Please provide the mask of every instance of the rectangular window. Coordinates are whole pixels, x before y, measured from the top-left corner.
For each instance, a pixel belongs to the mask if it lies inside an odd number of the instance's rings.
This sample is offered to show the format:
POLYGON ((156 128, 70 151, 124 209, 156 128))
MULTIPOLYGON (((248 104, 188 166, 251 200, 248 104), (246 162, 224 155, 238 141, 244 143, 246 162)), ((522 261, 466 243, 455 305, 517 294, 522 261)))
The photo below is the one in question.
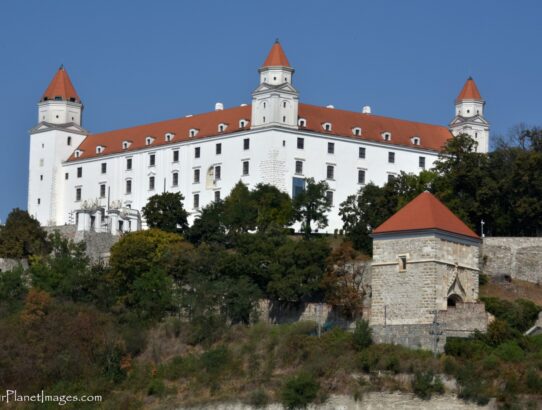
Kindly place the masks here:
POLYGON ((126 169, 128 170, 132 170, 132 158, 127 158, 126 161, 126 169))
POLYGON ((82 167, 78 167, 77 170, 77 178, 81 178, 82 176, 82 167))
POLYGON ((43 175, 40 175, 40 181, 43 181, 43 175))
POLYGON ((102 174, 106 174, 107 172, 107 163, 102 163, 101 166, 101 172, 102 174))
POLYGON ((200 204, 199 203, 199 194, 194 194, 193 197, 193 207, 194 209, 198 209, 200 204))
POLYGON ((76 189, 76 201, 81 201, 82 191, 83 190, 79 187, 77 188, 76 189))
POLYGON ((360 170, 362 169, 358 170, 358 184, 365 184, 365 170, 360 170))
POLYGON ((303 173, 303 161, 301 161, 297 160, 299 161, 295 161, 295 173, 299 175, 302 175, 303 173))
POLYGON ((419 158, 419 167, 423 169, 425 169, 425 157, 421 156, 419 158))
POLYGON ((328 142, 328 146, 327 151, 329 154, 334 154, 334 143, 330 142, 328 142))
POLYGON ((105 198, 106 194, 106 185, 104 184, 100 184, 100 198, 105 198))
POLYGON ((388 162, 391 163, 395 163, 395 153, 393 152, 389 152, 388 155, 388 162))
POLYGON ((199 183, 200 181, 200 169, 194 169, 193 176, 193 182, 195 183, 199 183))
POLYGON ((149 190, 152 191, 155 189, 155 178, 154 176, 150 176, 149 179, 149 190))
POLYGON ((359 153, 358 155, 360 159, 365 159, 366 157, 366 148, 364 147, 359 147, 359 153))
POLYGON ((126 180, 126 194, 131 194, 132 192, 132 180, 126 180))
POLYGON ((201 152, 201 151, 200 147, 195 147, 194 153, 194 157, 196 158, 200 158, 201 152))
POLYGON ((155 154, 150 154, 149 157, 149 166, 151 167, 155 166, 155 160, 156 158, 155 154))
POLYGON ((176 172, 175 171, 172 175, 172 185, 176 187, 177 185, 178 187, 179 178, 179 174, 176 172))
POLYGON ((244 176, 249 175, 249 161, 243 161, 242 166, 242 173, 244 176))
POLYGON ((304 138, 297 138, 297 148, 300 149, 304 149, 304 138))
POLYGON ((179 152, 178 150, 174 150, 173 153, 173 162, 179 162, 179 152))
POLYGON ((217 143, 215 146, 215 151, 216 155, 220 155, 222 151, 222 148, 221 143, 217 143))
POLYGON ((65 173, 65 180, 68 180, 69 178, 69 173, 65 173))
POLYGON ((247 138, 243 140, 243 148, 244 150, 248 150, 250 147, 250 140, 247 138))
POLYGON ((333 191, 326 191, 326 200, 328 205, 333 205, 333 191))
POLYGON ((41 200, 39 197, 37 200, 37 204, 40 205, 41 201, 41 200))
POLYGON ((220 201, 221 197, 220 191, 215 191, 214 194, 214 200, 216 201, 220 201))
POLYGON ((216 180, 220 180, 221 178, 221 166, 215 166, 214 173, 214 179, 216 180))
POLYGON ((407 256, 405 255, 399 255, 398 257, 399 267, 399 271, 406 271, 407 267, 407 256))
POLYGON ((330 165, 328 165, 327 168, 326 178, 329 180, 333 180, 334 178, 334 166, 330 165))
POLYGON ((388 182, 392 182, 395 178, 395 175, 393 174, 388 174, 388 182))

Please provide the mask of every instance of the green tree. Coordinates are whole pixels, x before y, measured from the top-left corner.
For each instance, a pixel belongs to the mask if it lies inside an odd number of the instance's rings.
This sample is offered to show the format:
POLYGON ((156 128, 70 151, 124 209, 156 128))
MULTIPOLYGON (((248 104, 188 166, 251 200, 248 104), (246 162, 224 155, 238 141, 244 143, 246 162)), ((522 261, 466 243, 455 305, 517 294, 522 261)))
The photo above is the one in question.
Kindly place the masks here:
POLYGON ((301 373, 286 380, 281 392, 281 399, 282 403, 286 409, 298 409, 305 408, 316 399, 320 386, 313 376, 307 373, 301 373))
POLYGON ((188 228, 187 218, 188 214, 183 205, 184 196, 180 193, 165 192, 151 196, 142 211, 149 227, 156 228, 168 232, 183 234, 188 228))
POLYGON ((10 213, 7 218, 5 225, 0 227, 0 257, 21 259, 37 255, 44 255, 48 253, 50 248, 47 238, 47 234, 41 227, 38 221, 29 215, 28 212, 15 208, 10 213))
POLYGON ((226 226, 224 222, 224 201, 214 201, 203 208, 188 231, 186 236, 193 244, 198 245, 201 243, 210 243, 227 244, 226 226))
POLYGON ((293 215, 292 201, 288 194, 281 191, 273 185, 267 184, 258 184, 251 193, 252 200, 256 207, 257 213, 256 222, 256 226, 259 232, 265 232, 273 225, 279 227, 283 227, 291 223, 293 215))
POLYGON ((317 182, 312 178, 307 178, 305 189, 296 196, 293 201, 294 215, 294 221, 300 221, 305 238, 309 238, 311 234, 313 222, 319 228, 325 228, 328 223, 327 214, 332 206, 329 202, 326 194, 329 189, 329 185, 324 181, 317 182))
POLYGON ((0 318, 13 312, 19 309, 27 292, 27 286, 25 283, 23 267, 18 267, 10 271, 4 272, 0 272, 0 318))
POLYGON ((250 192, 247 186, 240 181, 239 181, 232 190, 228 196, 224 201, 224 212, 223 217, 229 233, 230 235, 234 235, 247 232, 256 228, 257 213, 257 209, 250 192))
POLYGON ((170 277, 159 267, 154 266, 148 271, 144 272, 134 280, 127 298, 126 302, 129 309, 134 311, 139 319, 144 320, 159 320, 163 318, 167 312, 173 310, 173 283, 170 277))

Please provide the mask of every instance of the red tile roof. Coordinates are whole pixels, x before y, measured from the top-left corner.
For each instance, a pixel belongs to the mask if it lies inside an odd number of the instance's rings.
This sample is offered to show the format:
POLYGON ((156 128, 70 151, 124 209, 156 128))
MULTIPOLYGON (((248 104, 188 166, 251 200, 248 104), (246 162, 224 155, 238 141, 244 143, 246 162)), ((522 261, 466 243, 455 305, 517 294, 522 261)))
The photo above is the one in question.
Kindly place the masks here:
MULTIPOLYGON (((146 137, 150 136, 154 138, 151 147, 191 140, 196 140, 250 129, 251 105, 216 111, 128 128, 88 135, 78 148, 83 153, 77 158, 72 154, 69 160, 83 159, 146 148, 146 137), (166 142, 165 133, 174 133, 174 139, 166 142), (227 128, 222 132, 217 131, 220 123, 227 124, 227 128), (106 147, 100 155, 96 153, 96 146, 106 147), (122 149, 123 141, 130 141, 130 146, 126 149, 122 149), (189 137, 190 129, 198 130, 196 136, 189 137), (244 128, 239 127, 240 120, 247 120, 244 128)), ((306 120, 306 125, 299 129, 330 135, 383 143, 438 151, 452 135, 446 127, 419 123, 374 115, 315 106, 306 104, 299 104, 299 117, 306 120), (324 131, 323 123, 331 123, 331 131, 324 131), (384 140, 382 133, 391 133, 390 141, 384 140), (361 135, 355 135, 353 129, 360 127, 361 135), (414 137, 419 138, 419 145, 414 144, 414 137)))
POLYGON ((290 64, 278 40, 276 40, 271 49, 269 54, 264 63, 262 67, 279 66, 290 67, 290 64))
POLYGON ((402 208, 382 224, 373 230, 373 234, 393 233, 418 231, 422 230, 435 229, 472 238, 479 239, 479 236, 468 227, 464 223, 433 195, 427 191, 422 193, 402 208))
POLYGON ((463 87, 460 93, 456 99, 456 101, 469 100, 482 100, 481 95, 472 77, 469 77, 463 87))
POLYGON ((63 101, 68 101, 72 100, 80 103, 81 101, 76 91, 64 66, 61 66, 57 72, 46 90, 43 95, 40 101, 50 100, 54 100, 56 97, 60 97, 63 101))

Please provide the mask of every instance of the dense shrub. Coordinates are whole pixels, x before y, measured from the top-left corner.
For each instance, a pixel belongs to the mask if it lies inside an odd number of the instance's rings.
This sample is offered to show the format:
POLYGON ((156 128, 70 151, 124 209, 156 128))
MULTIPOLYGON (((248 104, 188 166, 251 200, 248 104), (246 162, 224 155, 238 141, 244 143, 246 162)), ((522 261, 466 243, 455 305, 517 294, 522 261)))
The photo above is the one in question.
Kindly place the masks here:
POLYGON ((513 302, 511 302, 493 297, 482 297, 481 299, 485 304, 487 311, 494 315, 498 319, 507 323, 512 328, 520 332, 523 332, 530 328, 536 320, 539 313, 542 309, 531 301, 523 299, 518 299, 513 302))
POLYGON ((356 323, 356 327, 354 331, 352 341, 353 339, 353 344, 356 350, 360 351, 366 348, 372 344, 372 334, 371 330, 367 321, 361 320, 356 323))
POLYGON ((435 377, 433 373, 429 371, 430 372, 416 372, 414 378, 412 382, 412 388, 415 395, 420 398, 424 400, 429 400, 433 394, 444 394, 444 387, 439 377, 435 377))
POLYGON ((523 351, 515 341, 508 341, 498 346, 495 350, 496 355, 503 360, 511 362, 520 362, 525 356, 523 351))
POLYGON ((290 409, 294 409, 305 408, 316 399, 318 392, 320 388, 319 384, 312 375, 305 373, 301 373, 286 380, 281 392, 281 401, 285 408, 290 409))

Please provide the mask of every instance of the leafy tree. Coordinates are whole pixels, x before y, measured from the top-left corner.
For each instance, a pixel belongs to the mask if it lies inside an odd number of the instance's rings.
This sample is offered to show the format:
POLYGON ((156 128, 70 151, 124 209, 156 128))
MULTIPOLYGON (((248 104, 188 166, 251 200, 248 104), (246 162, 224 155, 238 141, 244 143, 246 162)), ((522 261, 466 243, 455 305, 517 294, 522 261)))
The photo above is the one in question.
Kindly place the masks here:
POLYGON ((343 241, 338 248, 334 249, 327 261, 327 269, 323 281, 323 285, 325 292, 326 302, 330 304, 345 316, 352 318, 360 317, 363 310, 363 300, 365 292, 363 285, 363 278, 368 268, 367 257, 356 252, 353 248, 351 242, 343 241))
POLYGON ((131 286, 131 290, 127 298, 127 304, 128 308, 135 311, 138 318, 144 320, 159 320, 163 318, 167 312, 173 309, 173 283, 170 277, 160 268, 155 266, 150 270, 142 273, 142 275, 136 278, 131 286))
POLYGON ((24 278, 24 271, 22 267, 18 267, 10 271, 4 272, 0 272, 0 317, 11 313, 19 309, 27 292, 27 287, 24 278))
POLYGON ((257 214, 257 210, 250 192, 247 186, 240 181, 239 181, 232 190, 228 196, 224 201, 224 223, 226 224, 229 234, 234 235, 247 232, 256 228, 257 214))
POLYGON ((289 240, 277 249, 273 259, 268 268, 269 274, 269 282, 266 289, 269 297, 278 301, 294 303, 299 302, 304 299, 309 298, 317 292, 322 290, 322 281, 326 266, 326 259, 329 254, 329 248, 326 242, 322 240, 308 241, 295 241, 289 240))
POLYGON ((294 220, 301 223, 305 238, 309 238, 312 231, 312 225, 314 222, 319 229, 323 228, 327 226, 328 222, 327 213, 331 209, 331 205, 328 200, 326 194, 329 189, 327 182, 323 181, 316 183, 313 178, 306 179, 306 188, 296 196, 293 201, 294 213, 294 220))
POLYGON ((44 255, 48 253, 50 249, 47 239, 47 234, 40 226, 39 222, 28 214, 28 212, 15 208, 10 213, 7 218, 5 225, 0 227, 0 257, 21 259, 36 255, 44 255))
POLYGON ((252 200, 255 205, 257 210, 256 225, 259 232, 264 232, 268 230, 271 225, 282 227, 291 223, 293 215, 292 201, 287 193, 281 191, 273 185, 267 184, 258 184, 251 194, 252 200))
POLYGON ((204 207, 194 221, 194 222, 187 232, 187 237, 193 244, 198 245, 201 243, 214 243, 227 244, 226 226, 224 222, 224 202, 220 201, 214 201, 204 207))
POLYGON ((372 332, 368 322, 364 320, 356 321, 356 327, 354 331, 352 340, 354 345, 355 349, 359 351, 368 348, 372 343, 372 332))
POLYGON ((188 214, 183 205, 184 196, 180 193, 165 192, 151 196, 142 211, 149 227, 156 228, 168 232, 183 234, 188 228, 187 218, 188 214))

